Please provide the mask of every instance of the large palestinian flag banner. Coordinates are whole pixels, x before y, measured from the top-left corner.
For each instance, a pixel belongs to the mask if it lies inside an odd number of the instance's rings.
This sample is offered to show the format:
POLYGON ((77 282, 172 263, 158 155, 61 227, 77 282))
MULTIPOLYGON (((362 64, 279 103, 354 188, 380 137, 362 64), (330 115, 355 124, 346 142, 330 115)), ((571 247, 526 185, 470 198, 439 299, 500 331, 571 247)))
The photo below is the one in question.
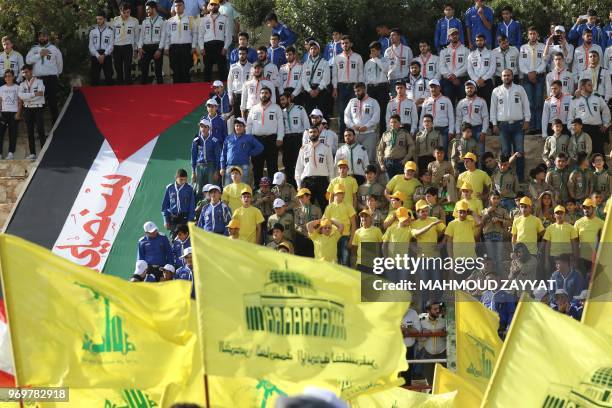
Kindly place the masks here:
POLYGON ((142 224, 150 219, 162 228, 161 207, 165 186, 173 181, 176 170, 183 167, 189 171, 191 144, 206 101, 212 89, 208 83, 176 85, 82 88, 74 90, 53 133, 52 138, 12 216, 6 232, 19 236, 50 249, 55 253, 76 263, 99 271, 127 278, 133 273, 137 250, 137 241, 143 235, 142 224))

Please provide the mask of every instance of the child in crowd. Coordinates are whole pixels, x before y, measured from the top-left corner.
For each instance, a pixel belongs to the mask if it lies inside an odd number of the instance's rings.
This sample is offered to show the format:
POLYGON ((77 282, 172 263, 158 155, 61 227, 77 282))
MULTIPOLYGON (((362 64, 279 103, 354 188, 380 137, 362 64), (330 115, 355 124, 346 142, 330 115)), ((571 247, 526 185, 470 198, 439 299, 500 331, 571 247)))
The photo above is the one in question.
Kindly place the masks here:
POLYGON ((559 119, 554 119, 552 122, 553 135, 546 138, 542 155, 542 159, 550 170, 553 166, 556 158, 559 153, 568 154, 569 148, 570 138, 567 134, 563 133, 563 122, 559 119))

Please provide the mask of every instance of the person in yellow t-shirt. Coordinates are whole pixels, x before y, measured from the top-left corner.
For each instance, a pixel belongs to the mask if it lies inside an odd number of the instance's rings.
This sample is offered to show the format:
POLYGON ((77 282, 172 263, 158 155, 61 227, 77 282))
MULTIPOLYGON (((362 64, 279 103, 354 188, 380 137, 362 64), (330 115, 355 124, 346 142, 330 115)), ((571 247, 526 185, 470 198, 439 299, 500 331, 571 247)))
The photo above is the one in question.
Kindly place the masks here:
MULTIPOLYGON (((405 208, 404 204, 406 197, 404 193, 400 191, 397 191, 390 195, 390 203, 389 212, 387 216, 383 222, 383 228, 385 231, 391 226, 398 222, 397 210, 400 208, 405 208)), ((414 219, 413 214, 411 210, 407 209, 409 219, 414 219)))
POLYGON ((554 266, 554 259, 562 254, 573 254, 574 258, 574 267, 577 267, 578 253, 578 234, 575 228, 570 224, 565 222, 565 208, 558 204, 554 209, 555 222, 547 227, 543 237, 544 243, 544 250, 546 266, 552 274, 554 266))
POLYGON ((417 243, 416 254, 419 257, 431 257, 431 258, 440 256, 440 252, 437 246, 439 238, 442 236, 445 229, 445 224, 440 220, 438 218, 429 216, 429 204, 424 200, 419 200, 416 204, 416 209, 418 218, 410 223, 410 227, 411 233, 417 243))
POLYGON ((236 209, 233 214, 233 218, 238 220, 240 224, 240 232, 239 239, 256 244, 260 244, 262 241, 262 224, 264 221, 264 217, 260 210, 252 205, 252 191, 249 186, 241 191, 242 206, 236 209))
POLYGON ((412 209, 414 204, 413 199, 412 198, 417 187, 421 185, 420 181, 414 177, 418 168, 414 161, 407 161, 404 166, 404 174, 399 174, 395 176, 387 183, 385 191, 385 196, 390 200, 393 193, 400 191, 405 195, 404 206, 408 209, 412 209))
MULTIPOLYGON (((463 183, 460 189, 461 196, 461 200, 468 202, 471 215, 478 224, 483 208, 483 203, 481 199, 472 197, 473 189, 470 183, 463 183)), ((457 219, 458 216, 458 209, 456 203, 452 216, 457 219)))
POLYGON ((372 226, 372 213, 370 210, 364 209, 359 214, 361 225, 355 232, 352 244, 352 247, 356 249, 357 257, 357 269, 363 272, 372 272, 372 261, 378 254, 378 246, 374 247, 373 243, 381 243, 383 234, 379 227, 372 226), (364 250, 361 245, 365 243, 370 243, 365 250, 366 257, 362 257, 364 250), (363 265, 362 260, 367 263, 363 265))
MULTIPOLYGON (((384 257, 394 258, 398 255, 402 257, 409 252, 409 245, 412 238, 410 227, 411 219, 408 210, 404 207, 400 207, 395 212, 395 216, 398 220, 386 230, 382 237, 383 244, 382 248, 384 257)), ((410 278, 410 270, 400 269, 386 271, 385 276, 390 280, 394 282, 410 278)))
POLYGON ((242 177, 242 168, 235 166, 230 169, 230 175, 232 182, 224 187, 221 199, 229 206, 232 212, 234 211, 242 205, 241 196, 241 192, 246 188, 250 188, 249 184, 246 184, 241 181, 242 177))
POLYGON ((484 197, 491 187, 492 181, 489 175, 485 172, 476 168, 477 160, 476 155, 471 152, 467 152, 462 158, 465 166, 467 170, 459 175, 457 181, 457 185, 461 186, 465 183, 471 184, 475 198, 480 198, 484 197))
POLYGON ((347 160, 340 160, 337 165, 339 176, 332 179, 328 186, 327 191, 328 198, 330 203, 333 202, 333 190, 336 185, 343 185, 345 193, 344 201, 356 209, 357 207, 357 192, 359 187, 355 178, 348 175, 349 166, 347 160))
POLYGON ((470 208, 467 201, 461 200, 457 202, 458 217, 448 224, 445 231, 447 251, 450 258, 476 258, 476 238, 479 234, 479 228, 474 220, 468 218, 470 208))
POLYGON ((356 229, 356 213, 354 207, 348 204, 344 201, 345 193, 343 185, 337 184, 333 190, 334 200, 326 208, 322 217, 337 221, 345 226, 341 237, 338 242, 338 263, 345 266, 350 267, 350 254, 351 242, 356 229))
POLYGON ((312 241, 314 246, 314 259, 323 260, 334 263, 337 263, 338 257, 337 245, 344 228, 343 224, 328 218, 321 218, 323 219, 310 221, 306 225, 309 237, 312 241))
POLYGON ((227 227, 229 234, 229 239, 234 240, 239 240, 240 230, 240 223, 238 219, 231 219, 227 226, 227 227))
POLYGON ((536 256, 538 252, 538 241, 542 236, 545 230, 545 229, 540 218, 532 215, 532 202, 530 198, 525 196, 520 199, 519 204, 519 211, 522 214, 514 218, 511 230, 513 247, 517 243, 521 242, 526 245, 531 255, 536 256))
POLYGON ((592 265, 592 261, 597 249, 597 244, 600 239, 604 224, 604 221, 597 217, 595 213, 595 204, 592 199, 588 198, 583 201, 582 206, 584 216, 579 219, 573 224, 578 234, 580 253, 580 261, 579 270, 586 271, 591 271, 592 265))

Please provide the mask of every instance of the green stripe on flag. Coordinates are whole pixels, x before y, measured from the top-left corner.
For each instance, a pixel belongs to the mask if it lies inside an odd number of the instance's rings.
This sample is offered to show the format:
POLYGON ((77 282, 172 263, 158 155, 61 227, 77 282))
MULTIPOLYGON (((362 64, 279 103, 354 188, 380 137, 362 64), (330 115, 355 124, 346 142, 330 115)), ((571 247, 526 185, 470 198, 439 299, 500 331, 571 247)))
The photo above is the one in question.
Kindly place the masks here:
POLYGON ((122 225, 112 247, 111 252, 104 268, 105 273, 128 279, 133 273, 136 261, 138 240, 143 236, 143 224, 147 221, 154 221, 163 233, 164 232, 161 205, 166 186, 174 181, 174 177, 177 169, 186 168, 190 174, 190 165, 191 143, 197 130, 197 124, 203 112, 203 106, 200 106, 173 126, 161 134, 158 139, 122 225))

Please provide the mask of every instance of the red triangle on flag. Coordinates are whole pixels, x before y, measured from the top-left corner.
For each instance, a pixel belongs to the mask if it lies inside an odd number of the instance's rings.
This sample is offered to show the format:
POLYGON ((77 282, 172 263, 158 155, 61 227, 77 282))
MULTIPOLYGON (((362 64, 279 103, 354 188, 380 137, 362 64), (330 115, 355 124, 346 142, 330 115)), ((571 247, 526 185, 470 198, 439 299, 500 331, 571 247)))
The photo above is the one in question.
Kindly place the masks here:
POLYGON ((210 83, 191 83, 193 84, 143 85, 103 87, 85 87, 81 88, 93 117, 98 128, 112 148, 119 162, 124 161, 146 144, 161 133, 176 123, 206 101, 213 88, 210 83))

